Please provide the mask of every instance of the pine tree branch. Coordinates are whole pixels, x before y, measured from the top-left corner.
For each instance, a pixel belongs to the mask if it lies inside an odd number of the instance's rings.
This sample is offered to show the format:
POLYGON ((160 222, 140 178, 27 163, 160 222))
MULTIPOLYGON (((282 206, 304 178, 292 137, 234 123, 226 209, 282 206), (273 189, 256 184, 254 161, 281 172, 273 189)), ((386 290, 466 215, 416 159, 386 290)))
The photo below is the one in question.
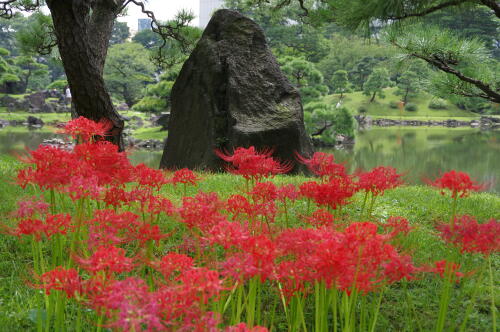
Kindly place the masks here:
POLYGON ((481 3, 486 6, 493 10, 498 18, 500 18, 500 3, 494 0, 480 0, 481 3))
POLYGON ((4 18, 9 19, 13 17, 13 8, 16 8, 25 11, 32 11, 38 9, 40 5, 40 0, 37 0, 33 3, 20 4, 16 4, 17 0, 0 0, 0 18, 4 18))
POLYGON ((469 0, 454 0, 452 1, 448 1, 435 6, 433 6, 419 12, 407 13, 400 15, 394 16, 390 16, 386 17, 386 19, 393 20, 400 20, 413 17, 422 17, 442 9, 446 8, 460 5, 468 2, 472 2, 469 0))
POLYGON ((152 58, 157 65, 168 65, 168 63, 164 56, 163 51, 167 45, 167 40, 175 40, 179 43, 181 51, 186 54, 190 52, 191 43, 183 36, 181 30, 188 25, 192 18, 190 16, 178 18, 176 24, 161 24, 156 18, 153 12, 146 9, 143 1, 133 0, 126 0, 121 7, 122 10, 131 3, 141 8, 141 12, 145 14, 151 19, 151 27, 152 31, 158 34, 162 39, 162 44, 158 49, 158 54, 152 58))
MULTIPOLYGON (((437 56, 429 57, 431 56, 426 56, 416 53, 410 53, 409 55, 423 60, 437 68, 442 71, 453 75, 462 81, 466 82, 473 85, 484 93, 484 95, 478 94, 480 96, 492 102, 500 103, 500 91, 494 89, 488 84, 482 81, 468 76, 456 69, 449 66, 447 62, 437 56)), ((399 44, 393 43, 396 47, 402 48, 399 44)))

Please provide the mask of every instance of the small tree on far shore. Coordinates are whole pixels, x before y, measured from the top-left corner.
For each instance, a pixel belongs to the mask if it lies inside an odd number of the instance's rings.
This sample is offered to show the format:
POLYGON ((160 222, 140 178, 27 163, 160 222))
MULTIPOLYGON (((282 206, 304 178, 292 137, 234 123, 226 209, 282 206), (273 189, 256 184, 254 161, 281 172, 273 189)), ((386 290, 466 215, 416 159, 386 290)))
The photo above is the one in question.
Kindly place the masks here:
POLYGON ((340 97, 342 100, 343 96, 343 93, 348 91, 348 83, 349 85, 348 75, 347 71, 343 70, 338 70, 333 74, 332 79, 333 92, 336 93, 340 93, 340 97))
POLYGON ((366 81, 363 86, 363 93, 368 96, 372 95, 371 96, 370 102, 374 101, 377 94, 378 94, 380 98, 384 98, 383 91, 384 88, 389 87, 391 83, 387 69, 383 68, 376 68, 370 75, 366 81))

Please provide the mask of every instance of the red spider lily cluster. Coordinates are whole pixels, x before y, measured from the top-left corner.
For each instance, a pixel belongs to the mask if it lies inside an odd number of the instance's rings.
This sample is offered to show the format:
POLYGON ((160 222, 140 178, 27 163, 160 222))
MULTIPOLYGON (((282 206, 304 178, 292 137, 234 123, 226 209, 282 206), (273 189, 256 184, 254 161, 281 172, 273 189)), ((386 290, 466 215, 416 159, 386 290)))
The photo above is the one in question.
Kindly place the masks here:
POLYGON ((451 198, 462 198, 466 197, 473 191, 477 191, 481 190, 484 186, 478 184, 472 180, 468 174, 463 172, 453 170, 443 174, 442 177, 430 182, 431 185, 441 189, 441 194, 444 195, 447 189, 451 194, 451 198))
MULTIPOLYGON (((287 314, 301 300, 313 295, 321 304, 321 293, 334 292, 354 299, 347 315, 357 306, 355 298, 378 292, 402 280, 413 280, 425 271, 443 276, 451 271, 462 278, 458 265, 441 261, 432 267, 416 266, 407 250, 401 246, 401 239, 410 235, 413 229, 406 218, 394 216, 376 221, 357 221, 342 208, 353 204, 356 193, 367 196, 371 194, 370 217, 376 197, 402 184, 401 176, 392 167, 377 167, 366 173, 348 174, 343 165, 335 163, 333 155, 318 152, 309 159, 297 156, 319 178, 296 185, 278 185, 261 179, 287 172, 292 166, 273 160, 271 150, 258 152, 253 148, 238 148, 230 155, 217 151, 217 155, 230 164, 227 170, 253 182, 252 186, 226 197, 216 193, 191 190, 191 196, 186 195, 186 186, 196 186, 202 177, 185 168, 172 173, 149 168, 142 164, 132 167, 125 153, 119 152, 113 144, 93 138, 104 135, 109 125, 80 118, 67 125, 66 132, 79 136, 82 141, 72 152, 50 147, 41 147, 24 160, 30 165, 18 172, 17 182, 23 187, 32 186, 46 194, 49 203, 35 197, 20 203, 18 211, 12 214, 13 223, 2 226, 5 232, 32 241, 35 281, 30 285, 44 291, 49 308, 60 308, 66 299, 90 310, 96 330, 103 328, 119 331, 267 331, 261 314, 257 315, 260 294, 267 289, 287 314), (185 187, 180 201, 174 194, 179 183, 185 187), (313 203, 318 209, 308 209, 313 203)), ((455 222, 455 227, 439 225, 442 238, 465 251, 489 255, 498 252, 498 220, 480 224, 470 217, 462 217, 455 222)), ((49 316, 43 323, 49 329, 62 319, 49 316)), ((455 192, 462 198, 466 186, 457 185, 455 192)), ((290 330, 296 330, 294 320, 286 317, 290 330)), ((65 315, 64 309, 52 315, 65 315)))
POLYGON ((226 167, 227 171, 237 175, 241 175, 246 179, 260 180, 264 177, 267 177, 278 174, 283 174, 289 172, 293 167, 293 165, 289 163, 281 163, 272 158, 273 149, 266 149, 262 151, 258 151, 252 146, 248 148, 239 147, 235 149, 232 155, 226 152, 225 153, 219 150, 215 150, 215 154, 225 161, 231 163, 231 166, 226 167))
POLYGON ((449 224, 441 224, 437 227, 440 232, 441 237, 447 242, 459 247, 462 252, 479 253, 488 256, 494 253, 500 252, 500 221, 492 219, 489 222, 480 224, 471 216, 465 215, 456 218, 453 229, 449 224))

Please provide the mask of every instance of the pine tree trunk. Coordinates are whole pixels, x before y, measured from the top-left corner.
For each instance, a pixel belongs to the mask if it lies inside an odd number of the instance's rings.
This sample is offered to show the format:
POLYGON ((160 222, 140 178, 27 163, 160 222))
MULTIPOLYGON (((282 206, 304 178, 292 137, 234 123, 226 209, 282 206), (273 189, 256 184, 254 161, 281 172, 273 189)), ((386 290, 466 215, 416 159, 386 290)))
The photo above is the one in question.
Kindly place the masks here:
POLYGON ((109 119, 113 124, 110 140, 123 149, 122 133, 124 125, 123 119, 115 110, 103 79, 103 69, 108 46, 108 41, 111 34, 116 8, 103 6, 90 9, 89 1, 73 0, 50 0, 46 2, 50 9, 57 38, 59 50, 72 95, 72 100, 77 114, 97 121, 103 118, 109 119))
POLYGON ((372 96, 370 100, 370 102, 373 102, 375 99, 376 95, 376 91, 375 91, 372 96))

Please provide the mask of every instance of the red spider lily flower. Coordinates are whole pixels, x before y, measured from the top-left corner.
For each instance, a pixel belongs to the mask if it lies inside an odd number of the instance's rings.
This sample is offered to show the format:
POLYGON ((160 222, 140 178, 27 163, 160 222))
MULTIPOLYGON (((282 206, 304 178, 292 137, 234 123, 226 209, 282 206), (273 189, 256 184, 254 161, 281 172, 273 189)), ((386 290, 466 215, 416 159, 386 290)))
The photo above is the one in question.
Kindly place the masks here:
POLYGON ((392 229, 393 230, 389 233, 389 237, 393 238, 402 233, 402 234, 407 235, 412 229, 413 228, 409 226, 409 223, 407 219, 403 217, 395 216, 390 216, 387 220, 387 222, 382 224, 383 230, 392 229))
POLYGON ((40 216, 46 214, 48 210, 49 204, 45 202, 36 196, 33 196, 29 198, 25 198, 18 202, 18 209, 12 214, 16 218, 31 218, 36 214, 40 216))
POLYGON ((66 235, 68 231, 73 231, 72 219, 69 214, 60 214, 52 215, 48 214, 45 220, 45 227, 44 232, 47 238, 50 239, 52 235, 59 234, 66 235))
POLYGON ((158 191, 164 185, 168 183, 168 181, 165 176, 165 173, 161 170, 152 169, 141 163, 134 168, 134 177, 136 182, 140 185, 145 187, 154 188, 158 191))
POLYGON ((224 331, 227 332, 268 332, 269 330, 267 328, 259 326, 249 327, 244 323, 239 323, 239 324, 232 326, 227 327, 224 331))
POLYGON ((53 235, 58 234, 66 235, 69 230, 70 232, 73 228, 71 221, 71 216, 68 214, 55 214, 57 215, 48 214, 44 220, 36 219, 23 219, 19 221, 16 228, 7 230, 7 233, 19 237, 23 235, 33 235, 37 241, 41 240, 44 234, 49 240, 53 235))
POLYGON ((74 154, 79 160, 83 161, 89 170, 90 174, 97 176, 99 185, 114 184, 123 184, 127 182, 131 182, 133 178, 132 173, 133 168, 124 152, 119 152, 117 145, 107 141, 101 141, 93 144, 85 143, 76 145, 74 149, 74 154))
POLYGON ((433 186, 441 189, 441 194, 444 195, 445 193, 445 189, 451 191, 451 197, 454 198, 460 197, 461 198, 467 197, 471 191, 477 191, 482 190, 483 186, 471 180, 470 176, 466 173, 453 170, 451 172, 444 173, 442 177, 428 183, 433 186))
POLYGON ((135 230, 140 226, 139 217, 135 214, 131 212, 117 213, 113 210, 107 209, 105 210, 98 210, 94 211, 94 219, 87 221, 89 228, 89 233, 88 242, 90 247, 92 248, 109 245, 116 245, 130 241, 132 241, 130 234, 134 234, 135 230))
POLYGON ((275 184, 271 182, 258 182, 249 194, 250 194, 255 203, 262 203, 272 201, 276 199, 277 197, 277 188, 275 184))
POLYGON ((277 197, 281 202, 285 202, 287 198, 289 201, 294 201, 298 198, 299 194, 299 193, 296 188, 293 184, 288 184, 277 188, 277 197))
MULTIPOLYGON (((267 202, 255 204, 252 205, 253 213, 254 216, 261 216, 266 223, 274 223, 277 212, 277 210, 276 205, 274 201, 269 201, 267 202)), ((257 226, 259 225, 255 225, 253 226, 257 226)))
POLYGON ((463 252, 476 253, 480 253, 486 256, 500 251, 500 221, 492 219, 488 223, 479 224, 472 216, 464 215, 455 219, 454 227, 452 227, 448 224, 440 224, 437 228, 440 232, 441 237, 447 242, 456 245, 463 252))
POLYGON ((34 167, 29 167, 18 172, 17 179, 17 183, 24 189, 28 183, 37 185, 42 189, 58 189, 66 185, 70 182, 71 178, 78 174, 88 174, 88 168, 84 162, 71 152, 54 147, 46 146, 41 146, 36 150, 30 152, 30 156, 22 160, 27 163, 34 164, 34 167))
POLYGON ((206 232, 206 239, 212 244, 218 244, 222 246, 226 250, 232 247, 237 247, 243 241, 247 240, 251 236, 247 228, 238 222, 234 222, 222 221, 216 225, 206 232))
POLYGON ((374 290, 386 284, 398 281, 404 278, 410 279, 416 271, 409 257, 400 255, 388 241, 391 240, 385 235, 377 234, 377 225, 372 223, 352 223, 342 232, 331 231, 330 238, 326 238, 316 246, 313 260, 313 265, 318 274, 318 278, 325 281, 329 285, 335 284, 341 290, 350 292, 354 289, 366 293, 374 290))
POLYGON ((69 299, 70 298, 74 297, 76 293, 82 293, 82 281, 76 270, 72 268, 68 269, 59 266, 52 270, 47 272, 43 274, 39 277, 40 284, 33 287, 37 288, 44 289, 47 295, 51 295, 50 294, 52 290, 64 291, 69 299))
POLYGON ((234 150, 233 156, 216 149, 215 154, 226 162, 232 163, 232 167, 226 167, 227 171, 234 174, 241 175, 246 179, 250 179, 259 180, 263 177, 267 177, 279 174, 283 174, 289 172, 294 166, 290 163, 281 163, 275 160, 271 156, 274 150, 266 149, 262 151, 258 151, 252 146, 248 148, 240 147, 234 150))
POLYGON ((188 321, 184 320, 183 325, 179 330, 180 331, 208 332, 220 332, 219 324, 220 326, 222 322, 220 314, 212 312, 206 312, 200 317, 192 322, 189 319, 188 321))
POLYGON ((324 227, 324 226, 328 227, 333 225, 334 223, 334 217, 331 213, 324 209, 319 209, 315 211, 314 211, 312 215, 308 217, 305 218, 304 221, 309 224, 316 227, 324 227))
POLYGON ((200 179, 194 172, 186 168, 184 168, 174 172, 173 176, 171 180, 174 186, 180 183, 183 184, 196 185, 196 184, 200 179))
POLYGON ((91 273, 95 274, 101 271, 105 272, 107 274, 128 272, 132 271, 135 267, 132 259, 125 256, 125 250, 114 246, 101 246, 87 259, 81 257, 75 256, 74 259, 82 268, 91 273))
POLYGON ((11 228, 4 226, 2 227, 4 232, 7 234, 19 237, 23 235, 33 235, 36 240, 39 241, 41 240, 45 230, 45 225, 43 221, 39 219, 33 219, 27 218, 29 219, 23 219, 19 221, 16 228, 11 228))
POLYGON ((163 212, 164 213, 168 216, 172 216, 176 214, 177 210, 173 204, 170 200, 164 197, 160 196, 151 195, 149 198, 147 207, 147 211, 153 215, 157 215, 163 212))
POLYGON ((460 281, 458 280, 464 276, 464 274, 460 272, 459 273, 460 265, 453 262, 448 262, 445 260, 439 260, 441 261, 436 261, 434 267, 424 267, 423 266, 422 271, 427 272, 429 272, 437 274, 442 278, 444 277, 447 267, 449 269, 450 273, 452 273, 456 279, 457 282, 460 281))
POLYGON ((309 199, 314 199, 318 190, 319 185, 318 183, 313 181, 308 181, 310 182, 305 182, 300 185, 299 189, 299 193, 301 197, 309 199))
POLYGON ((169 236, 169 234, 162 233, 158 225, 142 224, 138 228, 134 228, 128 235, 130 240, 130 242, 135 241, 139 241, 140 246, 142 246, 146 243, 150 241, 155 241, 157 245, 159 245, 159 241, 169 236))
POLYGON ((222 291, 227 289, 223 286, 223 280, 219 277, 219 272, 202 267, 197 268, 185 269, 181 273, 177 279, 181 282, 181 286, 184 293, 202 303, 207 304, 209 299, 217 297, 222 291))
POLYGON ((239 243, 239 252, 229 256, 223 264, 223 273, 232 277, 236 280, 244 280, 249 279, 255 276, 260 276, 261 280, 263 281, 267 278, 273 277, 275 269, 274 262, 276 255, 276 244, 265 235, 260 235, 256 236, 252 236, 239 243))
POLYGON ((178 272, 181 273, 193 268, 194 268, 194 262, 193 258, 183 254, 179 254, 171 252, 161 258, 161 262, 155 262, 153 265, 164 277, 166 280, 170 279, 174 272, 178 272))
POLYGON ((179 210, 181 221, 187 225, 187 227, 191 228, 195 227, 203 231, 204 230, 209 229, 220 222, 226 220, 225 216, 220 213, 224 206, 224 202, 220 201, 216 193, 208 193, 200 192, 194 197, 184 197, 182 206, 179 210))
POLYGON ((319 206, 327 206, 333 209, 337 209, 337 207, 345 205, 349 203, 349 199, 354 195, 356 189, 355 185, 350 177, 334 177, 329 180, 329 182, 318 184, 314 189, 316 190, 312 193, 315 203, 319 206))
POLYGON ((100 293, 96 294, 92 301, 93 306, 104 311, 111 322, 108 323, 104 326, 122 331, 162 331, 166 329, 162 323, 161 307, 157 301, 154 293, 149 292, 149 288, 145 282, 141 279, 131 277, 121 281, 114 281, 109 285, 103 288, 100 293))
POLYGON ((83 142, 87 142, 91 140, 94 136, 100 136, 102 137, 107 136, 113 125, 111 121, 103 117, 99 122, 96 122, 84 117, 79 117, 75 119, 67 122, 62 132, 63 133, 71 136, 75 139, 80 138, 83 142))
POLYGON ((89 198, 95 200, 99 198, 100 194, 103 189, 99 184, 98 178, 94 176, 75 176, 71 178, 69 183, 66 188, 63 189, 63 191, 69 193, 70 198, 74 201, 84 198, 89 198))
POLYGON ((402 174, 397 174, 397 170, 391 167, 380 166, 374 168, 368 172, 358 174, 358 181, 357 185, 359 189, 363 190, 366 192, 371 192, 373 196, 384 195, 385 190, 392 189, 399 186, 403 183, 401 179, 402 174))
POLYGON ((283 286, 283 293, 288 299, 299 292, 306 292, 306 283, 310 284, 317 280, 318 276, 315 266, 316 258, 315 253, 319 244, 327 238, 331 238, 332 232, 321 229, 310 229, 299 228, 295 229, 288 229, 279 234, 276 240, 278 261, 276 268, 277 278, 283 286))
POLYGON ((335 163, 334 155, 326 153, 320 152, 315 152, 312 157, 313 158, 308 159, 303 157, 297 153, 295 154, 298 161, 306 165, 311 172, 323 178, 328 177, 328 178, 339 177, 344 177, 348 174, 346 174, 344 165, 335 163))
POLYGON ((251 203, 249 202, 247 198, 241 195, 232 195, 227 199, 226 204, 226 210, 232 215, 232 219, 234 220, 238 219, 241 215, 245 215, 250 216, 254 214, 253 208, 251 203))
POLYGON ((126 205, 130 202, 130 197, 129 193, 124 190, 120 185, 111 185, 113 186, 103 188, 104 195, 102 199, 106 206, 120 207, 126 205))

